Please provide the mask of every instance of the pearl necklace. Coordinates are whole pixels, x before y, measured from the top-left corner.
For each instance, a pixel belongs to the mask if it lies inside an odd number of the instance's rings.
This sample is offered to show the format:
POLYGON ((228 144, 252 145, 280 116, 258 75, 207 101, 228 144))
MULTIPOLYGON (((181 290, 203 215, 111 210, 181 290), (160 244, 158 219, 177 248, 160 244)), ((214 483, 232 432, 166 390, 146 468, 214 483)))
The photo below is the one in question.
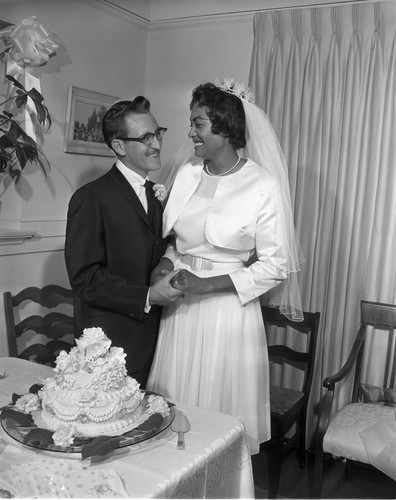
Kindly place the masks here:
POLYGON ((237 161, 234 165, 233 167, 232 167, 228 170, 220 174, 214 174, 210 172, 208 166, 206 162, 204 165, 204 169, 208 175, 215 177, 219 177, 223 176, 227 174, 233 170, 237 167, 241 159, 241 158, 238 154, 238 158, 237 161))

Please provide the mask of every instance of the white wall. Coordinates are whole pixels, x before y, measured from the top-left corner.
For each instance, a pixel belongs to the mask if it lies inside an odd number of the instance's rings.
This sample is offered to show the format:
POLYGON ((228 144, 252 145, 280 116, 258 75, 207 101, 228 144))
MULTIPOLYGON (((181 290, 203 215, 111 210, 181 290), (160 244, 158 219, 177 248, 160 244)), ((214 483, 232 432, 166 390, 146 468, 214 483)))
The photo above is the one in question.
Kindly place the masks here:
MULTIPOLYGON (((53 120, 53 124, 49 132, 43 135, 42 148, 51 163, 51 169, 47 181, 37 167, 28 167, 19 184, 8 189, 5 194, 0 191, 0 226, 18 228, 37 233, 41 238, 32 241, 13 245, 0 244, 0 357, 7 354, 2 295, 5 290, 15 292, 26 286, 54 283, 69 286, 63 258, 64 234, 68 200, 76 188, 106 171, 112 163, 112 158, 106 157, 69 154, 63 151, 67 95, 67 89, 71 85, 120 97, 125 97, 144 92, 146 74, 147 28, 134 24, 128 16, 111 13, 104 6, 77 0, 2 0, 0 6, 0 18, 17 24, 27 17, 35 15, 55 34, 60 46, 55 57, 51 58, 45 67, 35 70, 36 76, 40 75, 41 89, 53 120)), ((4 80, 0 75, 0 87, 4 80)), ((0 70, 4 71, 2 64, 0 70)))

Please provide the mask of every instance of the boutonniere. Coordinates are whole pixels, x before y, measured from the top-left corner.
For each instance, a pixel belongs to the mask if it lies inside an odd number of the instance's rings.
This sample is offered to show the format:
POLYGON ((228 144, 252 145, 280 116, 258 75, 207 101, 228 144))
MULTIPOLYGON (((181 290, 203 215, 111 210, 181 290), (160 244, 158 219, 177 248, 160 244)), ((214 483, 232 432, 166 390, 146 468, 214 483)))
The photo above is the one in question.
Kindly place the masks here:
POLYGON ((166 190, 164 185, 160 184, 155 184, 154 183, 153 188, 155 195, 155 197, 158 198, 159 201, 163 203, 165 200, 167 196, 167 190, 166 190))

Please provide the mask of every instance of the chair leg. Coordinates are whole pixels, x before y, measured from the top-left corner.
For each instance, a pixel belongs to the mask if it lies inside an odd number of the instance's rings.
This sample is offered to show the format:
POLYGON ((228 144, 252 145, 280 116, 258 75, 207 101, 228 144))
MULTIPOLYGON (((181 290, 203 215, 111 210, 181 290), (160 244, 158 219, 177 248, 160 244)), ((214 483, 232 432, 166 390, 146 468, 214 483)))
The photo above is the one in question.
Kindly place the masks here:
POLYGON ((303 415, 300 419, 300 423, 299 423, 301 431, 299 438, 298 449, 297 451, 297 455, 300 467, 304 469, 306 462, 306 451, 305 444, 306 436, 305 415, 303 415))
POLYGON ((268 498, 275 498, 277 497, 279 485, 281 468, 283 456, 283 452, 284 444, 283 439, 276 437, 270 441, 268 460, 268 498))
POLYGON ((310 498, 321 498, 321 494, 323 475, 324 459, 324 455, 321 440, 316 446, 315 455, 314 468, 312 484, 310 498))

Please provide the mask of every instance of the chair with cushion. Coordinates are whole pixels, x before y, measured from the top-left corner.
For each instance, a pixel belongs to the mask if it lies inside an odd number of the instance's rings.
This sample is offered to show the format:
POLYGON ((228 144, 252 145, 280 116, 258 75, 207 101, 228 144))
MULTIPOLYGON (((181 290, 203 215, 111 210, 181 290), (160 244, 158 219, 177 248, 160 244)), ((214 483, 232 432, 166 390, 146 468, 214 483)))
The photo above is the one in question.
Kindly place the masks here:
POLYGON ((71 290, 57 285, 47 285, 42 288, 32 287, 26 288, 14 295, 7 291, 3 294, 9 353, 10 357, 18 357, 54 367, 54 361, 61 350, 69 350, 74 344, 74 338, 81 333, 78 302, 71 290))
POLYGON ((297 450, 300 467, 305 465, 306 420, 308 400, 311 386, 314 364, 317 337, 320 313, 304 312, 304 321, 296 322, 287 319, 278 309, 262 305, 262 312, 267 336, 270 368, 271 440, 261 446, 261 449, 269 451, 269 492, 269 498, 275 498, 277 495, 283 458, 286 451, 293 448, 297 450), (286 379, 292 381, 288 384, 276 385, 272 382, 274 372, 278 372, 276 379, 286 379), (289 372, 289 377, 282 377, 283 371, 289 372))
POLYGON ((327 390, 321 405, 316 441, 314 473, 312 487, 312 497, 319 498, 321 494, 325 457, 339 457, 346 460, 346 473, 354 462, 377 468, 396 480, 396 391, 395 387, 396 367, 396 338, 394 329, 396 328, 396 305, 361 301, 361 317, 360 326, 349 355, 341 369, 335 374, 324 378, 323 385, 327 390), (348 381, 351 385, 351 395, 346 405, 337 411, 333 407, 335 391, 348 381))

